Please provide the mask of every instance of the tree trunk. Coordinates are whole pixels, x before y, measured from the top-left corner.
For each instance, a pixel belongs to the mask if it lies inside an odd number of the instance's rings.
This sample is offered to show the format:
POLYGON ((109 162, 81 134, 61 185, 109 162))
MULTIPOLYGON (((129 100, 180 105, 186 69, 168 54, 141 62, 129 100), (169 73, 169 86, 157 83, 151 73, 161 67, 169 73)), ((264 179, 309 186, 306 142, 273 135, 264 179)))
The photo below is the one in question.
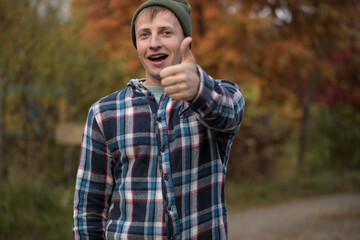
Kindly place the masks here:
POLYGON ((4 111, 5 101, 5 85, 4 80, 0 74, 0 179, 5 177, 5 161, 3 152, 4 146, 4 123, 5 115, 4 111))
POLYGON ((299 143, 299 150, 297 163, 298 167, 298 170, 301 169, 304 163, 304 155, 306 151, 307 139, 307 131, 310 114, 310 104, 306 103, 304 103, 302 108, 303 114, 301 124, 300 134, 299 143))
POLYGON ((66 153, 66 157, 64 165, 65 179, 67 181, 72 180, 74 176, 75 172, 74 166, 74 162, 76 154, 76 150, 75 146, 67 146, 66 153))
POLYGON ((309 78, 310 83, 306 95, 305 90, 305 83, 304 85, 301 72, 298 72, 298 82, 299 88, 300 98, 302 102, 302 108, 303 114, 301 124, 300 134, 299 141, 299 148, 297 164, 297 170, 299 170, 303 167, 304 163, 305 155, 307 149, 308 133, 308 128, 310 117, 310 112, 314 97, 317 80, 318 74, 318 70, 314 67, 309 78))

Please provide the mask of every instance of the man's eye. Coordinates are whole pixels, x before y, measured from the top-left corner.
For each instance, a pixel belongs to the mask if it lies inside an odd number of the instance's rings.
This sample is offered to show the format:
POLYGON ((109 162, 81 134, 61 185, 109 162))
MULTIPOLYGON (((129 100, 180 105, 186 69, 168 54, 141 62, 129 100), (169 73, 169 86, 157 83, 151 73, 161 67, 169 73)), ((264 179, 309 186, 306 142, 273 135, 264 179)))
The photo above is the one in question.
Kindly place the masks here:
POLYGON ((170 35, 171 33, 171 31, 165 31, 164 30, 163 35, 170 35))
POLYGON ((140 33, 139 36, 141 38, 145 38, 150 34, 146 33, 140 33))

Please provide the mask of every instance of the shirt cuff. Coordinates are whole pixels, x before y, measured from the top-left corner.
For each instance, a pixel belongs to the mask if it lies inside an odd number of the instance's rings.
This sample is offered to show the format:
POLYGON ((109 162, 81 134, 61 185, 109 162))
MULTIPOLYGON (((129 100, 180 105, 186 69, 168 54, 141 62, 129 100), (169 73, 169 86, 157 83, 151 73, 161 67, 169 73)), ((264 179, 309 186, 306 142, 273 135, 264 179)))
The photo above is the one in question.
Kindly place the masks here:
POLYGON ((204 71, 198 64, 197 67, 200 77, 200 83, 198 92, 194 99, 190 102, 193 103, 197 101, 203 90, 204 86, 204 71))

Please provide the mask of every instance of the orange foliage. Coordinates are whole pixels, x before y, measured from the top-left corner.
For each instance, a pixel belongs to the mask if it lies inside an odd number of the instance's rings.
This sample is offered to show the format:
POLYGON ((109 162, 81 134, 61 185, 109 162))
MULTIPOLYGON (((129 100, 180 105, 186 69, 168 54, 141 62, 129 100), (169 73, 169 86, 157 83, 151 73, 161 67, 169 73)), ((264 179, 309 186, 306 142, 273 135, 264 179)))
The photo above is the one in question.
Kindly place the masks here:
MULTIPOLYGON (((316 70, 318 77, 330 80, 335 78, 327 71, 329 63, 325 63, 326 53, 331 51, 349 35, 360 38, 352 33, 359 15, 350 2, 345 3, 341 1, 331 0, 321 3, 317 0, 287 1, 245 0, 240 2, 233 0, 188 0, 192 7, 193 41, 193 52, 199 64, 208 72, 216 78, 226 78, 239 83, 243 81, 252 81, 261 82, 264 90, 263 98, 270 98, 287 99, 280 89, 286 88, 296 92, 298 87, 297 74, 307 78, 316 70), (291 21, 287 21, 278 17, 277 12, 281 8, 286 10, 291 16, 291 21), (265 9, 268 13, 264 16, 256 15, 265 9)), ((131 42, 130 31, 130 24, 133 14, 137 8, 145 0, 78 0, 74 9, 86 9, 86 24, 85 31, 88 36, 104 39, 109 46, 113 55, 120 60, 124 68, 132 72, 141 67, 138 60, 131 42)))
MULTIPOLYGON (((188 0, 192 7, 192 16, 193 34, 192 51, 199 65, 213 77, 227 79, 238 83, 243 90, 248 106, 247 115, 242 127, 241 143, 235 141, 234 156, 252 161, 232 161, 236 169, 243 169, 235 165, 239 163, 259 169, 265 174, 271 168, 273 159, 277 157, 277 153, 269 154, 268 145, 288 142, 291 133, 286 120, 302 124, 299 152, 303 154, 305 150, 306 128, 312 103, 316 101, 331 105, 339 102, 356 108, 360 107, 360 76, 358 72, 360 42, 359 21, 360 23, 359 5, 357 0, 346 1, 332 0, 322 1, 312 0, 285 1, 281 0, 188 0), (247 153, 249 149, 260 154, 247 153), (276 122, 276 129, 272 129, 276 122)), ((134 12, 143 1, 135 0, 77 0, 81 3, 78 8, 86 10, 86 26, 84 31, 91 37, 103 39, 111 50, 113 58, 117 59, 126 76, 136 77, 135 72, 143 72, 130 38, 130 23, 134 12)), ((303 155, 299 155, 299 164, 303 155)))

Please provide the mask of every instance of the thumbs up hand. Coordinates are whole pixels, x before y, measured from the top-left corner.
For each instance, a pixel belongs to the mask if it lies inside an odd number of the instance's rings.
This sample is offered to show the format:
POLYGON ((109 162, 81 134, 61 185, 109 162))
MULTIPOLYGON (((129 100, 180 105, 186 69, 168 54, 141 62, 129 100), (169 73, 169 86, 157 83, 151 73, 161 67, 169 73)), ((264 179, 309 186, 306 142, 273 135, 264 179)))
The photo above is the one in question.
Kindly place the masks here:
POLYGON ((196 64, 195 59, 190 50, 190 46, 192 39, 191 37, 187 37, 181 42, 180 48, 182 55, 182 60, 180 64, 175 65, 168 67, 164 69, 160 72, 160 77, 162 78, 161 83, 164 87, 165 92, 174 100, 180 100, 189 101, 193 100, 196 96, 199 90, 200 82, 200 78, 196 64))

